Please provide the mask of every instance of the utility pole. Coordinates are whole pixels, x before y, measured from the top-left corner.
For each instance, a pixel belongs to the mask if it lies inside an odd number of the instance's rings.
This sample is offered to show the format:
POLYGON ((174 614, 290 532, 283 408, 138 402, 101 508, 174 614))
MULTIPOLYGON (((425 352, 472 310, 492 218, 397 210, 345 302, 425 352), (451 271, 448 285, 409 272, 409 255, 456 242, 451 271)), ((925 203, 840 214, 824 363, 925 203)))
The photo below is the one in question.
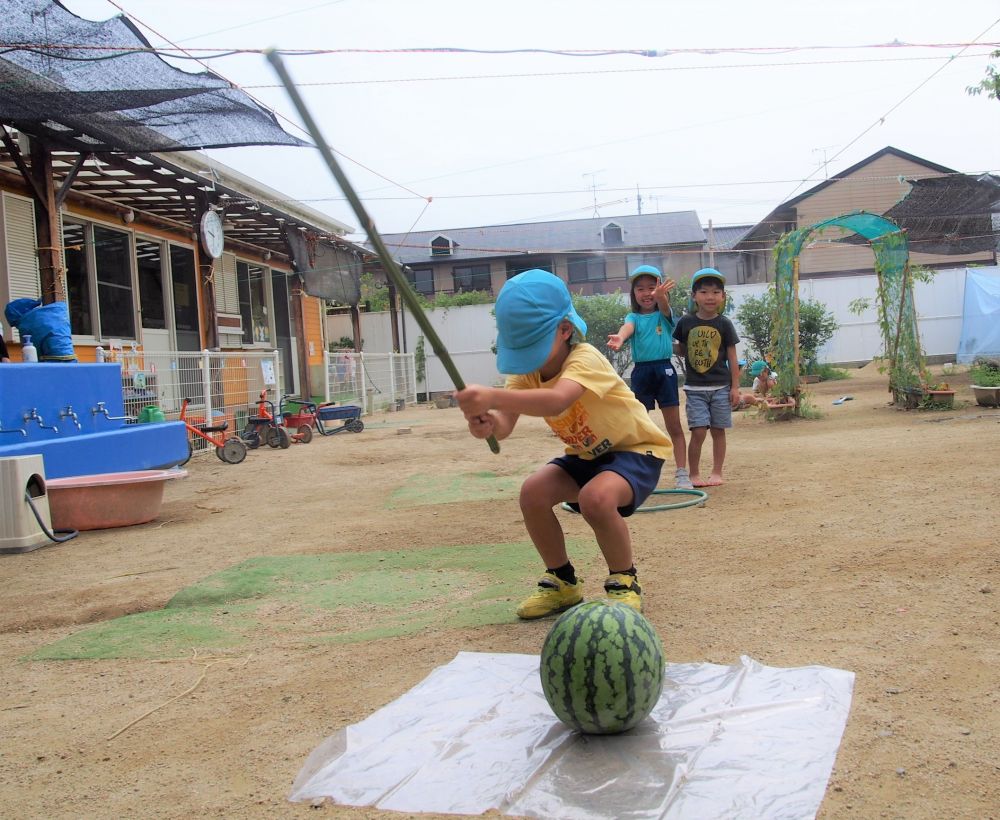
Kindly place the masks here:
POLYGON ((637 211, 638 215, 642 216, 642 199, 638 183, 637 183, 636 187, 637 193, 637 211))

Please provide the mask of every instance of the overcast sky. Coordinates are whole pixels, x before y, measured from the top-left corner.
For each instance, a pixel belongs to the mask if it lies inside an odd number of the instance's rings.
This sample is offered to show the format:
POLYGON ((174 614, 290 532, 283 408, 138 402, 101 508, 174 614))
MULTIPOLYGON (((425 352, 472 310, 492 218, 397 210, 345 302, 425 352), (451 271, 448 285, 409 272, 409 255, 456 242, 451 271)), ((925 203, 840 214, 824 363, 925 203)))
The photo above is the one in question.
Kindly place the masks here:
MULTIPOLYGON (((984 77, 989 51, 1000 47, 1000 5, 994 0, 926 4, 903 0, 821 2, 758 0, 619 0, 615 3, 586 0, 313 0, 62 0, 71 11, 90 19, 104 19, 124 9, 157 47, 169 40, 199 56, 228 49, 418 49, 674 51, 663 56, 570 56, 542 53, 345 53, 284 58, 308 104, 382 233, 594 216, 623 215, 642 212, 696 210, 703 224, 756 223, 781 202, 888 145, 968 174, 1000 170, 1000 102, 965 92, 984 77)), ((352 226, 357 222, 315 150, 268 147, 212 150, 212 157, 352 226)), ((291 104, 263 56, 250 54, 207 60, 210 67, 275 111, 287 131, 304 137, 291 104)))

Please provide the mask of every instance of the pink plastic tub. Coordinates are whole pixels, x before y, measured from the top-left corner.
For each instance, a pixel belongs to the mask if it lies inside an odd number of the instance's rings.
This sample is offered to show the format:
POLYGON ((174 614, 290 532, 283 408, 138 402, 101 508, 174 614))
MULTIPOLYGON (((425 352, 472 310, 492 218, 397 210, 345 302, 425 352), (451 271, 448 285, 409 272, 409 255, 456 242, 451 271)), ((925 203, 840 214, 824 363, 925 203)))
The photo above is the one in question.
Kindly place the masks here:
POLYGON ((53 528, 58 529, 90 530, 128 526, 147 522, 156 518, 161 508, 165 481, 186 476, 187 471, 172 469, 168 470, 149 470, 86 475, 46 480, 46 489, 53 528))

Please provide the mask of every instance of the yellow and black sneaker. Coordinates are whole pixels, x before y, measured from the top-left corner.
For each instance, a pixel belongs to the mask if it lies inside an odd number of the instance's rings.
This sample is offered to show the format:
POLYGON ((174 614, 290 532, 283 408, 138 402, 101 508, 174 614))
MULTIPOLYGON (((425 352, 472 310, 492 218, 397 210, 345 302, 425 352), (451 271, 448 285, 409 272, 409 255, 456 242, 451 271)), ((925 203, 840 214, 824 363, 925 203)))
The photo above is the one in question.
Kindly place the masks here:
POLYGON ((625 604, 640 612, 642 611, 641 588, 635 576, 627 573, 613 573, 604 581, 604 587, 607 597, 610 601, 625 604))
POLYGON ((546 572, 538 581, 537 590, 517 607, 517 616, 524 620, 535 619, 562 612, 583 601, 582 590, 582 580, 578 578, 575 584, 567 583, 551 572, 546 572))

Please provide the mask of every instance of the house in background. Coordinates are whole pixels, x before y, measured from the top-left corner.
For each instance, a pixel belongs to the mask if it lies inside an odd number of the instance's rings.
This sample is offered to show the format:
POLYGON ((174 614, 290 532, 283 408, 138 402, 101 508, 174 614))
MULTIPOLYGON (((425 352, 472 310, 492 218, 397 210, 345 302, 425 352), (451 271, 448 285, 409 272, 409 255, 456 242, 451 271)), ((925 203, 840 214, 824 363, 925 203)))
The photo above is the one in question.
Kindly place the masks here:
MULTIPOLYGON (((773 248, 782 234, 818 223, 842 214, 862 210, 892 218, 903 214, 894 210, 915 188, 931 182, 961 175, 952 169, 888 146, 842 172, 778 206, 735 244, 734 249, 746 256, 747 282, 773 281, 774 275, 773 248)), ((874 257, 869 248, 857 240, 841 241, 843 234, 814 237, 801 253, 799 275, 803 279, 837 276, 870 274, 874 272, 874 257)), ((940 238, 934 235, 929 222, 909 223, 897 217, 896 223, 910 231, 910 264, 934 268, 976 264, 993 264, 996 258, 995 241, 992 250, 951 243, 952 253, 942 253, 940 238)), ((920 219, 927 220, 933 213, 947 218, 955 201, 923 197, 920 219)))
POLYGON ((652 264, 677 281, 688 277, 701 266, 706 237, 695 211, 675 212, 463 228, 382 235, 387 248, 402 265, 416 291, 426 296, 475 290, 497 294, 508 278, 533 267, 550 271, 566 281, 572 291, 586 295, 628 290, 627 273, 640 264, 652 264))

